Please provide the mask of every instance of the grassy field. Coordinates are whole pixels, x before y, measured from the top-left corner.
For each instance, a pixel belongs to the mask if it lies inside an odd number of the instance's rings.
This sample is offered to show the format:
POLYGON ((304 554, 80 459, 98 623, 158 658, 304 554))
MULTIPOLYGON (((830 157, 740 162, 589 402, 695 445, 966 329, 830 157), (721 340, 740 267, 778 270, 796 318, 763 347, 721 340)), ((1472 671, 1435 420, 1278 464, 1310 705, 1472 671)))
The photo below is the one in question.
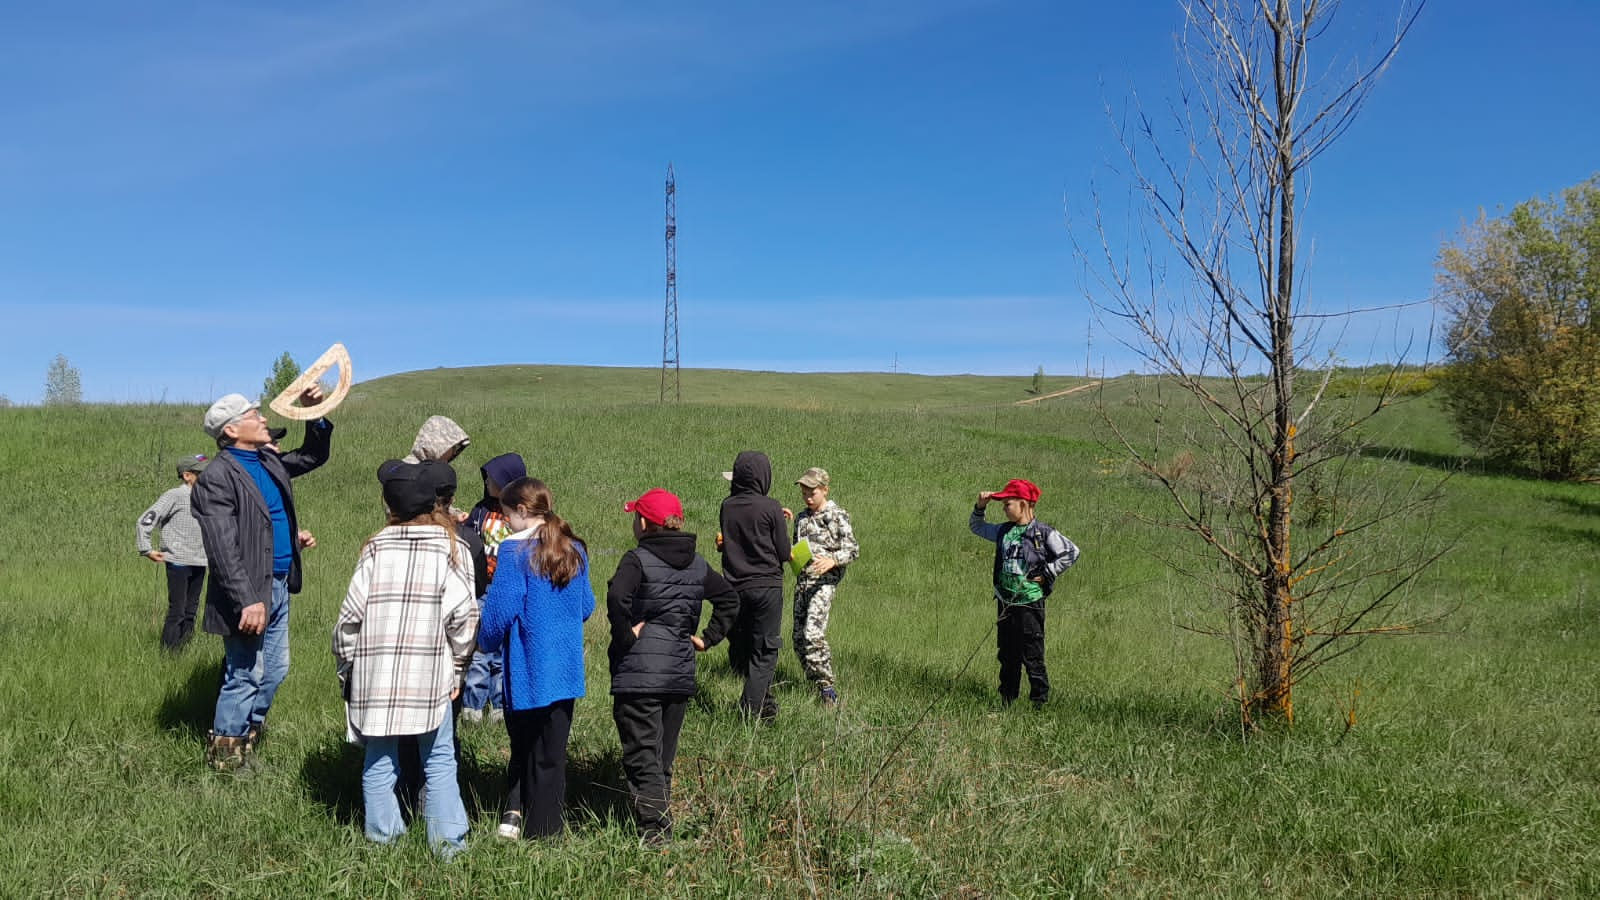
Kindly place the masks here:
MULTIPOLYGON (((273 710, 271 739, 248 771, 219 776, 202 767, 201 735, 210 721, 221 644, 203 635, 175 659, 156 650, 165 594, 159 568, 134 554, 133 521, 170 483, 178 454, 209 451, 195 406, 0 409, 0 813, 0 895, 78 895, 1013 896, 1600 896, 1600 500, 1597 489, 1465 471, 1430 514, 1383 537, 1393 543, 1459 541, 1406 597, 1415 611, 1451 610, 1439 633, 1372 643, 1299 690, 1296 726, 1243 739, 1227 702, 1229 649, 1181 627, 1214 608, 1184 569, 1190 548, 1181 534, 1144 521, 1165 514, 1164 498, 1107 446, 1096 402, 1116 415, 1133 410, 1129 383, 1019 407, 1031 379, 684 371, 682 406, 658 406, 655 370, 531 367, 422 371, 358 385, 336 415, 333 461, 295 484, 304 524, 320 537, 292 611, 293 668, 273 710), (588 623, 589 697, 578 702, 571 748, 570 834, 557 844, 505 845, 492 839, 507 749, 503 731, 467 728, 463 779, 474 824, 470 850, 446 866, 429 856, 418 828, 398 847, 370 847, 361 836, 360 751, 346 744, 328 639, 360 543, 381 524, 375 466, 406 451, 417 424, 430 413, 450 414, 474 437, 460 463, 463 506, 477 499, 476 466, 499 452, 520 451, 591 548, 597 593, 631 540, 620 504, 655 484, 678 491, 706 549, 734 454, 755 447, 772 456, 780 500, 799 506, 792 480, 808 465, 827 466, 864 548, 841 588, 830 631, 844 702, 836 712, 817 707, 784 640, 778 724, 752 730, 733 711, 738 688, 719 647, 702 659, 701 694, 685 725, 675 791, 680 840, 664 853, 641 850, 627 822, 606 685, 603 613, 588 623), (988 546, 964 528, 974 495, 1019 475, 1043 486, 1040 513, 1084 550, 1050 602, 1048 650, 1055 697, 1045 711, 997 708, 988 546)), ((1366 463, 1364 478, 1377 487, 1440 476, 1462 450, 1426 396, 1385 415, 1367 436, 1395 453, 1366 463)))

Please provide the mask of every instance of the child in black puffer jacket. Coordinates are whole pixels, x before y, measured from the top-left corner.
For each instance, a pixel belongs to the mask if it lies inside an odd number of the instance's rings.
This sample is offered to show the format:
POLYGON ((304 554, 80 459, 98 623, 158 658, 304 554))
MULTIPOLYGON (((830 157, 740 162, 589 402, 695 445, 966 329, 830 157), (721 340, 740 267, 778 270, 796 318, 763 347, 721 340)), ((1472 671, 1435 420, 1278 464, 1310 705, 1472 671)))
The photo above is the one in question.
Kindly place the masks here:
POLYGON ((634 515, 633 530, 639 546, 625 553, 607 587, 607 611, 612 637, 609 649, 613 714, 622 748, 622 761, 642 839, 652 847, 671 839, 670 801, 672 767, 687 703, 696 690, 696 653, 721 642, 738 611, 738 597, 720 573, 716 572, 695 550, 695 534, 682 531, 683 509, 677 496, 656 487, 623 507, 634 515), (712 617, 701 634, 695 634, 705 600, 713 603, 712 617))

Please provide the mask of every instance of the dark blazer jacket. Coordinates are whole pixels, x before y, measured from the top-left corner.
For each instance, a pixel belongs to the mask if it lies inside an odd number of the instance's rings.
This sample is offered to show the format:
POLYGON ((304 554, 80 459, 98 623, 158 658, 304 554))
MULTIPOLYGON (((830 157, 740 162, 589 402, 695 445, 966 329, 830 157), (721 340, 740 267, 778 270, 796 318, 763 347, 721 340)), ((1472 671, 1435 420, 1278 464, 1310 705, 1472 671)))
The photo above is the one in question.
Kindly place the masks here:
MULTIPOLYGON (((224 450, 204 469, 191 492, 191 511, 200 526, 209 565, 204 631, 229 637, 235 633, 244 607, 270 601, 273 553, 271 520, 261 492, 243 466, 224 450)), ((291 539, 299 533, 291 480, 320 466, 328 460, 333 423, 321 419, 307 423, 306 438, 300 449, 280 456, 268 451, 260 453, 262 465, 278 485, 288 518, 291 539)), ((301 560, 298 541, 294 540, 292 565, 288 577, 288 591, 298 593, 301 587, 301 560)))

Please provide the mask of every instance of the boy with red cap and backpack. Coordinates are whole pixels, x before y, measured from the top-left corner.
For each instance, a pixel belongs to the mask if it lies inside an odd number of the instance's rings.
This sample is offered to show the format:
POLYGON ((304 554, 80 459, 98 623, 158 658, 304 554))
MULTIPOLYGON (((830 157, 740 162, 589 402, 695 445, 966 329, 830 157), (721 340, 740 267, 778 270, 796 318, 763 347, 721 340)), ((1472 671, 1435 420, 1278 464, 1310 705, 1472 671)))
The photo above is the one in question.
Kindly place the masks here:
POLYGON ((1021 671, 1026 668, 1030 686, 1030 700, 1036 709, 1048 700, 1049 689, 1044 650, 1044 623, 1045 599, 1051 592, 1057 577, 1076 562, 1080 552, 1073 543, 1050 526, 1036 519, 1034 511, 1041 490, 1030 481, 1012 478, 1000 491, 980 493, 968 522, 971 532, 996 544, 993 567, 994 594, 997 602, 997 639, 1000 668, 999 691, 1003 705, 1010 706, 1019 695, 1021 671), (1003 501, 1007 522, 991 525, 984 520, 989 501, 1003 501))

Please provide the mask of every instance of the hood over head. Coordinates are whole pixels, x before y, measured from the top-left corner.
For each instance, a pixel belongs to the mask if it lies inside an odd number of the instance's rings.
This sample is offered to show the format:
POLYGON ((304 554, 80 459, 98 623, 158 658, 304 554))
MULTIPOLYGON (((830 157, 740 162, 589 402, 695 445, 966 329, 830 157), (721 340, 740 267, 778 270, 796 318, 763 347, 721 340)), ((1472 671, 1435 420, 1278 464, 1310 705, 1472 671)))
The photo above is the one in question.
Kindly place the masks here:
POLYGON ((457 423, 448 417, 435 415, 427 419, 417 433, 410 455, 404 458, 403 462, 414 463, 427 460, 444 459, 453 448, 465 449, 470 443, 469 435, 457 423))
POLYGON ((730 494, 753 493, 765 495, 769 492, 772 481, 772 468, 769 458, 761 451, 748 450, 738 453, 732 471, 730 494))
POLYGON ((480 469, 485 483, 484 501, 493 503, 496 499, 488 493, 488 482, 492 478, 494 482, 502 488, 514 481, 527 475, 526 463, 518 453, 506 453, 488 460, 480 469))

